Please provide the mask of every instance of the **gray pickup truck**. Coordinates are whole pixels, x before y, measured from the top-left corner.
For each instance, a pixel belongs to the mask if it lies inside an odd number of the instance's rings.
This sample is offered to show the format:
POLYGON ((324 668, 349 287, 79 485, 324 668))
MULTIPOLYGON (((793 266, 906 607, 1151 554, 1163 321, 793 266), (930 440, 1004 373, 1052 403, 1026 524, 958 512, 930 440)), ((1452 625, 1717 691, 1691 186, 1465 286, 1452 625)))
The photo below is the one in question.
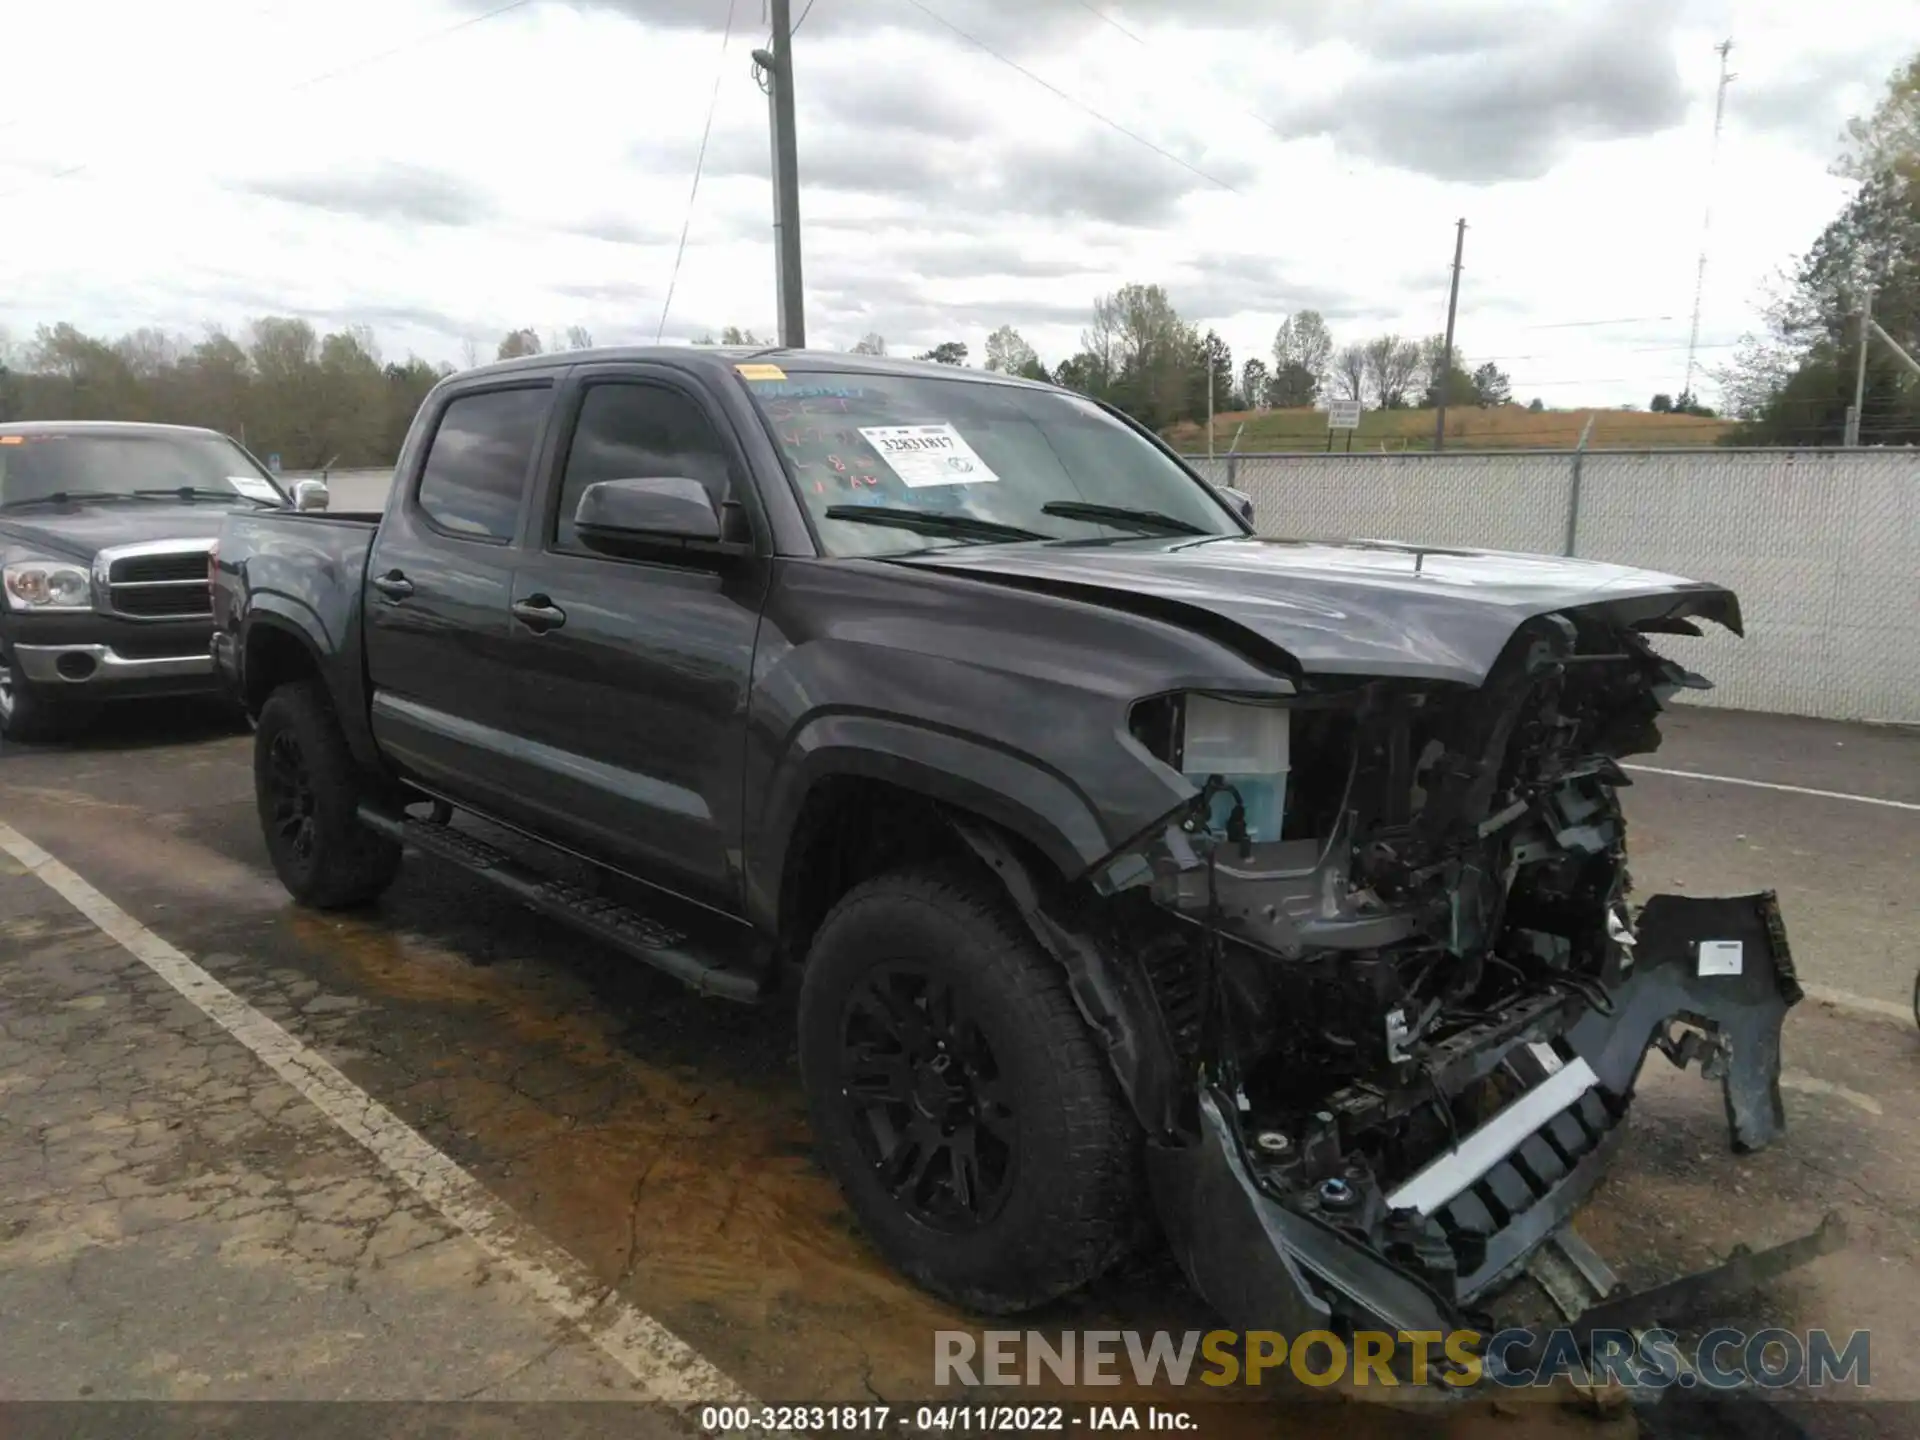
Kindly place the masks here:
POLYGON ((102 704, 218 691, 209 650, 208 556, 225 507, 282 505, 288 500, 273 477, 244 449, 223 434, 192 427, 99 421, 40 421, 0 425, 0 580, 0 735, 12 741, 57 739, 102 704))
POLYGON ((1716 585, 1567 558, 1260 537, 1244 497, 1216 489, 1125 416, 1070 392, 978 372, 837 354, 692 348, 585 352, 502 363, 445 380, 418 413, 383 515, 231 514, 217 547, 214 655, 257 721, 255 780, 268 853, 293 896, 321 908, 370 902, 393 880, 405 846, 489 878, 523 901, 701 989, 742 1002, 794 996, 800 1067, 820 1151, 878 1249, 932 1291, 984 1312, 1019 1311, 1073 1290, 1158 1229, 1202 1293, 1242 1327, 1454 1331, 1561 1230, 1621 1144, 1640 1066, 1653 1048, 1721 1079, 1736 1147, 1760 1147, 1779 1130, 1778 1035, 1798 991, 1773 896, 1630 899, 1620 759, 1655 748, 1662 701, 1701 680, 1655 650, 1659 638, 1741 623, 1736 597, 1716 585))

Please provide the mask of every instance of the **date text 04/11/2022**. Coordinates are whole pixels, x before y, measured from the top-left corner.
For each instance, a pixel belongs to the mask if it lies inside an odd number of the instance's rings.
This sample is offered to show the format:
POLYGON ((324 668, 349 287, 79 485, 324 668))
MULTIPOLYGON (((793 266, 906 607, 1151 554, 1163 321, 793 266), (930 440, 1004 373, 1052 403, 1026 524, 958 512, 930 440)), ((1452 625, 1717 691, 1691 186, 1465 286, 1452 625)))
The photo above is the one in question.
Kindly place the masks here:
POLYGON ((1197 1427, 1193 1416, 1184 1410, 1132 1405, 1091 1406, 1076 1415, 1060 1405, 1014 1406, 956 1405, 921 1405, 912 1409, 883 1405, 799 1406, 707 1406, 701 1411, 701 1429, 709 1434, 786 1433, 844 1433, 901 1431, 909 1433, 1063 1433, 1069 1430, 1190 1432, 1197 1427))

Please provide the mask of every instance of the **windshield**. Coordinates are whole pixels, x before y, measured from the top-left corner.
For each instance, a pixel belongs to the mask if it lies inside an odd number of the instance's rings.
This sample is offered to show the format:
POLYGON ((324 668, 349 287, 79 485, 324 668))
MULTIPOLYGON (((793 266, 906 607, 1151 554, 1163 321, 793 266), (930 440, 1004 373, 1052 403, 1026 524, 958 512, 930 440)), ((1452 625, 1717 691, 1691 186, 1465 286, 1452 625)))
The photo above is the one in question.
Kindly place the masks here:
POLYGON ((96 499, 186 492, 181 498, 252 500, 280 504, 283 499, 264 471, 236 443, 214 434, 44 432, 0 435, 0 505, 15 505, 70 493, 96 499))
POLYGON ((1234 518, 1178 463, 1090 401, 1072 394, 958 379, 854 373, 799 372, 746 382, 772 429, 825 549, 833 555, 881 554, 1019 538, 1013 530, 1048 539, 1085 540, 1152 535, 1237 535, 1243 533, 1234 518), (852 506, 916 513, 872 524, 841 518, 852 506), (936 516, 954 516, 961 522, 948 529, 936 516), (1090 517, 1087 506, 1109 512, 1090 517))

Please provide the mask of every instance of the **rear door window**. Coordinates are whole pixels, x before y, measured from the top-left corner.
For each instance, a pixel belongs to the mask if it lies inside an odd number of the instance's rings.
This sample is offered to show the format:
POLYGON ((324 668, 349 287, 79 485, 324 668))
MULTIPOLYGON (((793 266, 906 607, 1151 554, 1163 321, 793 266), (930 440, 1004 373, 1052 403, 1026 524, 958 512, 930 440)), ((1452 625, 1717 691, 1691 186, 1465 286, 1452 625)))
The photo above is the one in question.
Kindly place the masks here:
POLYGON ((551 393, 547 386, 478 392, 454 398, 442 413, 422 471, 416 503, 434 526, 453 535, 500 544, 513 539, 551 393))

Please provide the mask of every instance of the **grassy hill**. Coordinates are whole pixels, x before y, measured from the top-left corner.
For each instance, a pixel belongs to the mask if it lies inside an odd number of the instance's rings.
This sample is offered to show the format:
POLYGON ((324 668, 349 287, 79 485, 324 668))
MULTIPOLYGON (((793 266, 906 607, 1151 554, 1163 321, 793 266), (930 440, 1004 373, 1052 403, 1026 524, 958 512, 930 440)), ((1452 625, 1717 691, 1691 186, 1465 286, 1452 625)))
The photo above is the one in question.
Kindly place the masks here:
MULTIPOLYGON (((1663 448, 1713 445, 1732 425, 1728 420, 1612 409, 1534 412, 1517 405, 1449 410, 1447 420, 1448 449, 1572 449, 1590 418, 1593 422, 1589 448, 1663 448)), ((1328 447, 1325 412, 1304 408, 1221 414, 1215 417, 1215 449, 1218 454, 1235 445, 1240 452, 1321 451, 1328 447)), ((1351 435, 1352 449, 1375 451, 1431 450, 1435 415, 1431 410, 1364 411, 1359 429, 1351 435)), ((1164 437, 1180 451, 1206 453, 1205 424, 1184 423, 1168 428, 1164 437)), ((1339 451, 1348 445, 1348 432, 1335 432, 1332 447, 1339 451)))

